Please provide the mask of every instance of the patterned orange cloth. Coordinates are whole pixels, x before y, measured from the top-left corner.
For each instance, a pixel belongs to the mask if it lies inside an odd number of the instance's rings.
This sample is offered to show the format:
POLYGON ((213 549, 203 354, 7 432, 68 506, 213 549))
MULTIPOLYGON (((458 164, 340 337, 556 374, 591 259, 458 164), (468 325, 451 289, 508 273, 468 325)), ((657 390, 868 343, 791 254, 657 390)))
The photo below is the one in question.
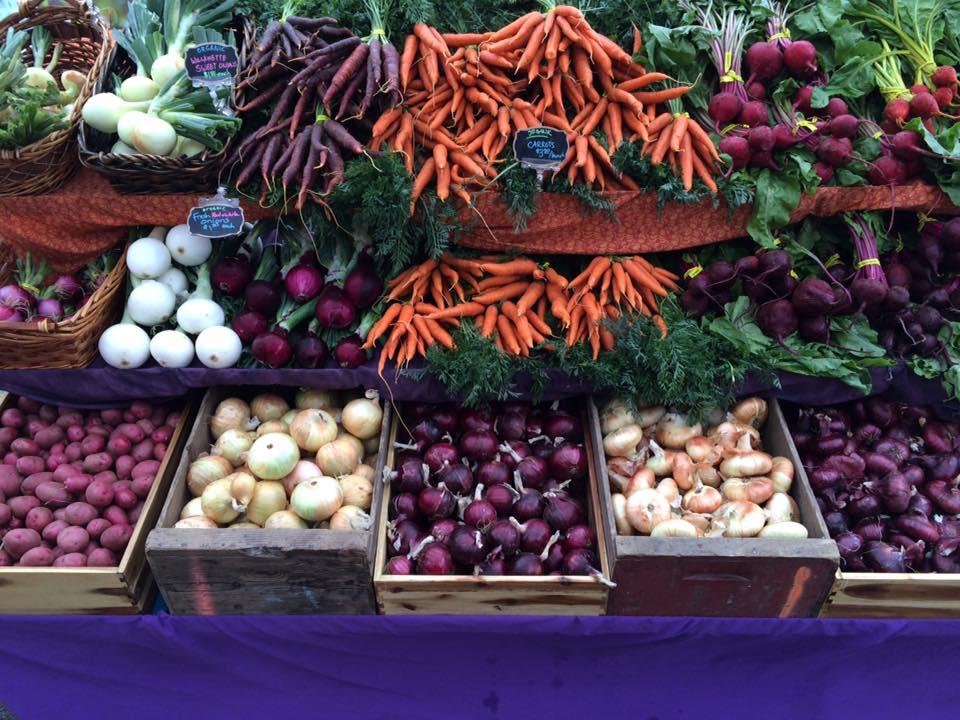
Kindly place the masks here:
MULTIPOLYGON (((98 173, 83 168, 64 186, 51 194, 28 196, 0 197, 0 242, 11 247, 16 255, 21 256, 28 251, 47 260, 56 272, 71 272, 77 270, 124 239, 130 227, 140 225, 173 225, 185 222, 190 208, 196 204, 198 195, 121 195, 98 173)), ((246 220, 254 221, 275 213, 250 203, 243 202, 246 220)))
MULTIPOLYGON (((659 252, 699 246, 747 236, 746 227, 753 209, 749 206, 740 207, 729 217, 725 206, 714 209, 709 201, 696 205, 666 204, 662 219, 658 219, 655 194, 633 192, 609 192, 604 195, 614 202, 618 221, 608 221, 600 214, 586 214, 578 200, 568 195, 542 195, 538 200, 538 209, 522 232, 516 233, 506 206, 494 196, 481 195, 476 210, 464 215, 464 221, 473 223, 471 232, 465 233, 458 241, 461 245, 488 250, 516 250, 531 253, 579 254, 586 255, 659 252)), ((808 216, 830 216, 843 212, 887 209, 894 205, 898 210, 960 212, 937 188, 922 184, 912 184, 897 188, 895 195, 889 187, 822 188, 813 196, 804 195, 790 221, 797 222, 808 216)))

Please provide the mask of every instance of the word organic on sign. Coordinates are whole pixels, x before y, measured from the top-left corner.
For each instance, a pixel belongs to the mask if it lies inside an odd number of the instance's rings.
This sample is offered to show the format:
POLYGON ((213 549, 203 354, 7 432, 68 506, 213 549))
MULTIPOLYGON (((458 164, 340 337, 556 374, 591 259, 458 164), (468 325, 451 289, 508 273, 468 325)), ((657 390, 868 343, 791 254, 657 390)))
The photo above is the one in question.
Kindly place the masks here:
POLYGON ((190 211, 188 218, 189 233, 209 238, 222 238, 236 235, 242 231, 244 223, 244 215, 242 207, 224 204, 209 204, 193 207, 190 211))
POLYGON ((569 142, 565 131, 545 126, 541 126, 518 131, 514 141, 514 152, 516 160, 522 165, 542 170, 559 168, 564 161, 569 149, 569 142))
POLYGON ((238 70, 238 57, 235 48, 221 43, 203 43, 187 50, 185 58, 185 68, 188 76, 191 80, 214 81, 232 81, 238 70))

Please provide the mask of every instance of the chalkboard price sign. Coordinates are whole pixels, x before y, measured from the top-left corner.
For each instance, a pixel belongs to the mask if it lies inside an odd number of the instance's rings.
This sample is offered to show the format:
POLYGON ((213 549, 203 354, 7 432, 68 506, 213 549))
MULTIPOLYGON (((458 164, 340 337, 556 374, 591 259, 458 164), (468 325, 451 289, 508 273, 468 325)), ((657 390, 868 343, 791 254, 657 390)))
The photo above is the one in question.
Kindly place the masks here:
POLYGON ((237 235, 243 230, 244 222, 244 215, 242 207, 225 204, 207 204, 194 207, 190 210, 188 218, 189 231, 193 234, 209 238, 222 238, 237 235))
POLYGON ((192 80, 207 83, 231 83, 236 75, 238 68, 238 57, 235 48, 221 43, 203 43, 187 50, 185 58, 185 67, 188 77, 192 80))
POLYGON ((523 165, 539 170, 555 169, 562 165, 569 149, 569 144, 567 135, 564 131, 545 126, 539 126, 520 131, 516 134, 513 147, 516 160, 523 165))

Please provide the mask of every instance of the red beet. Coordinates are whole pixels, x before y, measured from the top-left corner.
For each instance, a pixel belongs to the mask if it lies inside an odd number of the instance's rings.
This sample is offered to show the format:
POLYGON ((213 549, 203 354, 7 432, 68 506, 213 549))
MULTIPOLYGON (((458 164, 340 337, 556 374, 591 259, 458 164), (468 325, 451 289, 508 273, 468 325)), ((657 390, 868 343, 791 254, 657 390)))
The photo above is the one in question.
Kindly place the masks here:
POLYGON ((727 154, 731 157, 733 169, 741 169, 747 166, 750 160, 750 145, 746 138, 738 136, 727 136, 721 140, 718 147, 719 152, 727 154))
POLYGON ((751 127, 766 125, 769 118, 767 107, 765 103, 760 101, 749 101, 743 105, 740 114, 740 122, 751 127))
POLYGON ((734 121, 739 117, 743 104, 742 100, 735 94, 731 93, 718 93, 711 98, 708 107, 708 114, 713 121, 718 125, 723 125, 734 121))
POLYGON ((751 79, 768 80, 775 78, 782 70, 784 61, 783 54, 776 44, 768 42, 755 42, 748 49, 745 56, 747 66, 751 72, 751 79))
POLYGON ((790 74, 797 78, 806 79, 813 77, 817 71, 816 49, 813 44, 805 40, 797 40, 786 47, 783 53, 783 63, 790 74))

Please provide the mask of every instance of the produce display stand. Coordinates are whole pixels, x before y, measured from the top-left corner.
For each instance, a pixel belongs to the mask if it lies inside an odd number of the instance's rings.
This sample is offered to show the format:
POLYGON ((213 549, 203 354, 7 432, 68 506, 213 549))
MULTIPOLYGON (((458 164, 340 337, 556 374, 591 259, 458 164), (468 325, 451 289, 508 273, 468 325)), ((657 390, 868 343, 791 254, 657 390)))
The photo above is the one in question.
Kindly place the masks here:
MULTIPOLYGON (((805 475, 796 475, 790 491, 800 510, 800 520, 808 530, 809 538, 801 540, 744 538, 660 538, 617 535, 605 462, 601 459, 597 466, 608 556, 612 563, 616 588, 611 590, 608 612, 614 615, 681 615, 743 617, 815 617, 829 590, 839 563, 838 552, 826 529, 805 475)), ((798 469, 801 465, 777 400, 768 399, 769 417, 761 433, 765 449, 770 455, 788 457, 798 469)), ((601 442, 600 423, 596 402, 589 400, 590 429, 596 446, 601 442)))
MULTIPOLYGON (((174 474, 177 460, 184 450, 193 412, 193 405, 188 403, 181 412, 179 423, 168 445, 168 450, 160 466, 130 540, 117 568, 15 567, 0 567, 0 613, 15 614, 135 614, 148 611, 156 590, 151 568, 147 561, 144 549, 148 534, 156 522, 174 474)), ((0 402, 0 411, 10 406, 17 398, 12 394, 7 394, 0 402)))
MULTIPOLYGON (((412 575, 401 577, 389 575, 383 571, 387 560, 384 542, 378 540, 373 579, 378 610, 386 615, 400 614, 477 615, 500 614, 549 615, 603 615, 607 609, 607 587, 592 576, 572 577, 446 576, 412 575)), ((603 526, 595 460, 598 446, 588 436, 583 442, 588 456, 588 486, 587 509, 589 525, 596 531, 600 573, 606 578, 610 576, 605 537, 606 530, 603 526)), ((378 539, 385 537, 391 489, 385 482, 375 528, 378 539)), ((400 413, 395 413, 391 431, 386 464, 392 468, 400 413)))
MULTIPOLYGON (((219 388, 208 391, 201 402, 180 462, 158 520, 146 541, 146 553, 168 609, 177 614, 292 614, 315 613, 358 614, 375 612, 370 571, 378 536, 374 531, 339 531, 323 529, 292 530, 288 529, 192 529, 188 531, 172 528, 190 496, 186 485, 189 464, 212 446, 209 418, 228 391, 219 388)), ((383 484, 376 482, 370 516, 375 517, 382 502, 383 484)), ((380 447, 386 447, 392 410, 386 405, 380 447)), ((384 451, 379 452, 375 477, 383 475, 384 451)), ((257 394, 248 387, 236 395, 251 396, 257 394)))

